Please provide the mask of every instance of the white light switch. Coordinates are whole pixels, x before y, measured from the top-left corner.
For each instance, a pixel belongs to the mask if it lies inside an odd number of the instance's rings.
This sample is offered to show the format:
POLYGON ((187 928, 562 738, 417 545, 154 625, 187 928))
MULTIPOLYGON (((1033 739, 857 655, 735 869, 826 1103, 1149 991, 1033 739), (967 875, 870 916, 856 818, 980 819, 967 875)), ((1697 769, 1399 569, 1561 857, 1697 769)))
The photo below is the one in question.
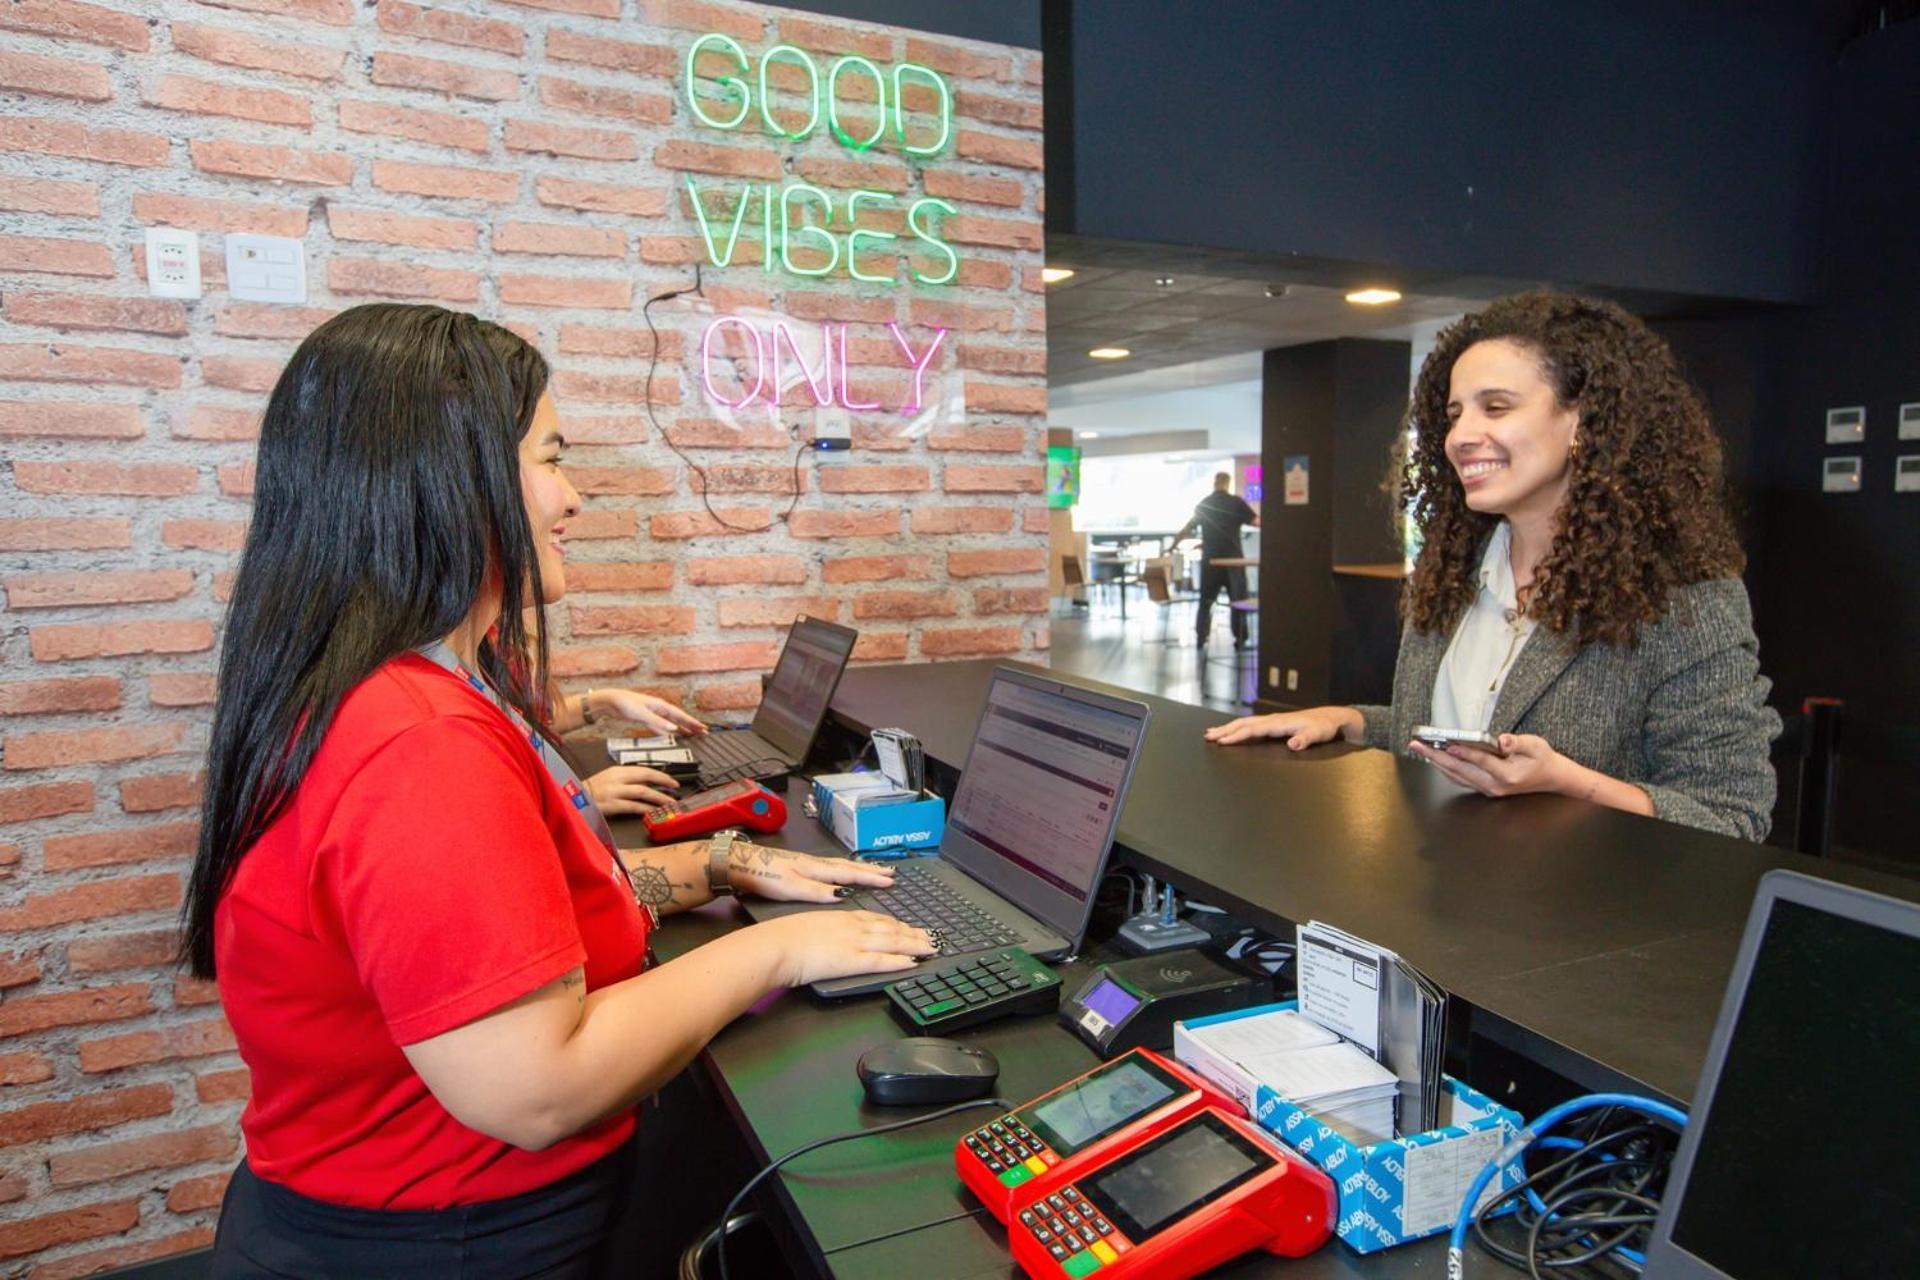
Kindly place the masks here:
POLYGON ((1826 415, 1825 442, 1829 444, 1860 443, 1864 438, 1865 406, 1829 408, 1826 415))
POLYGON ((148 227, 145 234, 146 269, 150 294, 157 297, 196 299, 202 296, 198 234, 192 231, 168 227, 148 227))
POLYGON ((229 293, 237 300, 304 305, 307 296, 304 245, 297 239, 249 234, 229 234, 225 241, 229 293))
POLYGON ((1894 487, 1896 492, 1920 492, 1920 455, 1904 455, 1896 458, 1895 483, 1894 487))
POLYGON ((1822 475, 1822 488, 1825 493, 1852 493, 1860 491, 1862 478, 1860 457, 1856 456, 1826 458, 1823 462, 1822 475))
POLYGON ((1898 416, 1898 438, 1902 440, 1911 440, 1920 439, 1920 401, 1900 404, 1898 416))

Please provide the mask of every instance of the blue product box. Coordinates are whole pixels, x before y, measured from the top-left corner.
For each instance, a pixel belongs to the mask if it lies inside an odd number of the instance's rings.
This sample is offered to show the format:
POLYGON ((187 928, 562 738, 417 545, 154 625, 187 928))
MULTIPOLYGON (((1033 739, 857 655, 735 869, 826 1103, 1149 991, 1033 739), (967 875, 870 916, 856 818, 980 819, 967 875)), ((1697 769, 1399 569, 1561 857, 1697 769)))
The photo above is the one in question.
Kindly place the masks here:
MULTIPOLYGON (((1234 1094, 1259 1124, 1332 1177, 1337 1186, 1337 1236, 1356 1253, 1366 1254, 1450 1229, 1474 1178, 1524 1126, 1523 1117, 1452 1077, 1446 1077, 1442 1113, 1449 1123, 1427 1133, 1358 1144, 1181 1033, 1184 1029, 1297 1007, 1297 1001, 1289 1001, 1176 1024, 1176 1058, 1234 1094)), ((1482 1195, 1482 1204, 1523 1180, 1518 1167, 1508 1166, 1482 1195)))
POLYGON ((924 792, 919 799, 877 804, 862 802, 862 796, 885 784, 879 773, 827 775, 815 779, 813 797, 819 821, 851 852, 908 852, 936 848, 942 839, 946 814, 943 798, 924 792))

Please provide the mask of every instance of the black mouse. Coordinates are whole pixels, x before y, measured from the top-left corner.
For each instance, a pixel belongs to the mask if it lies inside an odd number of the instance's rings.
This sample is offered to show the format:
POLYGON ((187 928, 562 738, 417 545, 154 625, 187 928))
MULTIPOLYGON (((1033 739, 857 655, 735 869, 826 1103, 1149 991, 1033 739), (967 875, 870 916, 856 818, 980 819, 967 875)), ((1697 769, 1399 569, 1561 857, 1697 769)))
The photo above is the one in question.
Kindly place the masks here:
POLYGON ((877 1105, 898 1106, 950 1103, 985 1096, 993 1089, 1000 1069, 993 1053, 939 1037, 912 1037, 889 1042, 868 1050, 859 1060, 856 1068, 869 1100, 877 1105))

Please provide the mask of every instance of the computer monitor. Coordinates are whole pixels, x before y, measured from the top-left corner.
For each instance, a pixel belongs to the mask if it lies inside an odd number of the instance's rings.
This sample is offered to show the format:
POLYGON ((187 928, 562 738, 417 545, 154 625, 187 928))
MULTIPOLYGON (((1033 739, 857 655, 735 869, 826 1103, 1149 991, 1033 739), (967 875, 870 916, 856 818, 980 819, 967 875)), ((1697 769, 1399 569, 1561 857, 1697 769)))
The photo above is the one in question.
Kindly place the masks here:
POLYGON ((1094 892, 1104 869, 1150 711, 1144 704, 1001 667, 995 671, 951 808, 940 855, 1077 945, 1091 913, 1094 892))
POLYGON ((1920 1080, 1920 904, 1777 870, 1762 878, 1647 1252, 1646 1276, 1740 1280, 1850 1280, 1920 1274, 1920 1111, 1914 1095, 1920 1080))
POLYGON ((849 628, 803 616, 794 623, 751 726, 754 732, 795 760, 804 759, 810 749, 853 648, 858 633, 849 628))

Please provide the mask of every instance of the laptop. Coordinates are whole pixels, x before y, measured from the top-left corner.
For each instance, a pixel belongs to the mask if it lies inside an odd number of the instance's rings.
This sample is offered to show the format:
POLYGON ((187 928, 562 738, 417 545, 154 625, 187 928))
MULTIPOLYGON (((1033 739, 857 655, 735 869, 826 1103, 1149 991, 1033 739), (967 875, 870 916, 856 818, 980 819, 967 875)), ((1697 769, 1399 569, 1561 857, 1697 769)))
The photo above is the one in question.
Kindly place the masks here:
POLYGON ((766 781, 779 778, 798 768, 810 752, 858 636, 855 630, 802 615, 794 623, 755 715, 749 727, 714 725, 707 734, 680 736, 676 743, 692 752, 699 769, 697 788, 703 790, 745 779, 766 781))
MULTIPOLYGON (((742 904, 756 921, 807 910, 858 909, 881 911, 934 930, 941 947, 937 961, 1016 945, 1048 961, 1073 953, 1083 939, 1151 712, 1145 704, 1077 687, 1045 676, 1001 668, 995 670, 952 803, 939 853, 895 861, 896 885, 884 891, 863 890, 839 905, 795 904, 746 899, 742 904)), ((810 989, 825 998, 862 994, 925 971, 926 967, 815 982, 810 989)))
POLYGON ((1914 1275, 1920 1266, 1920 1113, 1914 1094, 1920 1079, 1920 905, 1783 870, 1762 877, 1647 1251, 1645 1276, 1745 1280, 1843 1280, 1914 1275))

